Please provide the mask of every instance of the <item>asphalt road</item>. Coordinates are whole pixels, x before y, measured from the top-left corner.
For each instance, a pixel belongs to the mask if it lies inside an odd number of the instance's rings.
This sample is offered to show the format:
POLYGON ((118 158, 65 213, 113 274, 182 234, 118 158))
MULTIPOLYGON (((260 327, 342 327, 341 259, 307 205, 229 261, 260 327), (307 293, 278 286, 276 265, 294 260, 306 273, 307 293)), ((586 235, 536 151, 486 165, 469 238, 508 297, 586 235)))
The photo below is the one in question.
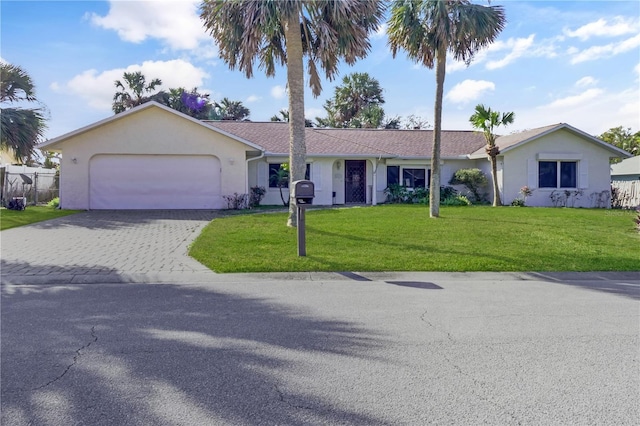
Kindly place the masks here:
POLYGON ((214 280, 179 284, 127 283, 51 284, 3 283, 1 306, 1 425, 267 425, 339 424, 362 425, 482 424, 501 425, 635 425, 640 423, 640 279, 635 273, 598 276, 500 274, 341 274, 315 275, 220 275, 214 280))

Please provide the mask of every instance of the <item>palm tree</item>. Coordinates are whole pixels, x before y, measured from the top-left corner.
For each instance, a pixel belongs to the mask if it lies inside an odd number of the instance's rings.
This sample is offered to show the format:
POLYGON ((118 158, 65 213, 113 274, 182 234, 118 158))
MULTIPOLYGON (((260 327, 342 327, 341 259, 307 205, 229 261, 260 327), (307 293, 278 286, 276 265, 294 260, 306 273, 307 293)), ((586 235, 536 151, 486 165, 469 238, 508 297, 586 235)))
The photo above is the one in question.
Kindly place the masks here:
POLYGON ((497 112, 480 104, 475 107, 475 112, 469 119, 473 127, 482 131, 487 143, 485 149, 491 163, 493 186, 493 206, 498 206, 502 205, 499 190, 497 176, 497 157, 500 151, 495 142, 497 137, 494 133, 494 129, 502 125, 507 125, 513 123, 515 116, 514 112, 503 113, 497 112))
MULTIPOLYGON (((31 158, 38 142, 44 135, 46 125, 43 107, 35 108, 10 107, 0 109, 1 126, 0 148, 12 152, 16 160, 24 163, 31 158)), ((31 78, 22 67, 0 62, 0 103, 38 102, 35 93, 35 87, 31 78)))
POLYGON ((289 182, 289 163, 282 163, 277 171, 270 177, 270 181, 279 189, 281 199, 284 207, 289 205, 289 199, 285 200, 282 190, 283 188, 288 186, 289 182))
MULTIPOLYGON (((313 95, 318 97, 322 88, 318 71, 318 64, 324 69, 327 79, 332 80, 338 71, 338 63, 341 58, 350 64, 365 56, 370 48, 368 37, 369 32, 376 29, 384 11, 383 0, 343 0, 339 1, 295 0, 204 0, 201 4, 201 17, 206 28, 217 42, 221 57, 233 70, 237 67, 251 79, 255 60, 268 76, 275 76, 276 65, 286 66, 290 116, 289 127, 291 181, 304 179, 306 168, 305 119, 304 106, 304 68, 303 61, 306 56, 309 82, 313 95)), ((295 206, 290 202, 288 226, 297 226, 297 221, 295 206)))
POLYGON ((241 101, 233 101, 225 97, 219 102, 221 103, 214 102, 214 106, 216 113, 220 118, 222 120, 241 121, 246 119, 250 114, 250 110, 243 105, 241 101))
POLYGON ((436 67, 436 96, 434 108, 434 123, 430 191, 430 217, 439 217, 440 191, 440 158, 442 105, 446 67, 447 52, 451 51, 455 60, 464 60, 468 65, 477 51, 493 42, 505 26, 506 20, 503 8, 499 6, 485 6, 473 4, 468 0, 395 0, 392 5, 388 29, 389 42, 394 58, 400 48, 406 50, 410 58, 431 69, 436 67))
POLYGON ((147 84, 145 76, 139 71, 134 72, 124 72, 123 77, 124 83, 119 80, 114 81, 114 85, 119 91, 115 93, 113 99, 112 110, 117 114, 147 102, 153 98, 149 94, 154 91, 156 87, 162 84, 161 80, 156 78, 147 84))
POLYGON ((332 105, 336 110, 335 114, 341 127, 363 127, 352 125, 351 121, 363 114, 367 115, 369 119, 364 119, 360 118, 359 122, 363 121, 369 125, 364 127, 378 127, 382 122, 384 113, 380 105, 385 102, 382 95, 382 89, 377 79, 370 77, 368 73, 353 73, 344 77, 340 86, 336 87, 332 105), (376 115, 377 123, 370 122, 374 115, 376 115))

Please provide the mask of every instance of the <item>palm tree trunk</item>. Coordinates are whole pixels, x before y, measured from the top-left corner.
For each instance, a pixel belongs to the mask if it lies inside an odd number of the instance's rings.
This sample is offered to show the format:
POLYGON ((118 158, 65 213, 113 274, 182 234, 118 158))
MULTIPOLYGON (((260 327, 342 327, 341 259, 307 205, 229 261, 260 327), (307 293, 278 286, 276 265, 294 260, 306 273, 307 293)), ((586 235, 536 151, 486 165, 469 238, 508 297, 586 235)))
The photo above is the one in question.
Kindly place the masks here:
POLYGON ((446 69, 446 47, 440 47, 437 53, 436 80, 436 94, 434 110, 434 120, 433 143, 431 166, 431 176, 429 192, 430 210, 430 217, 435 218, 439 217, 440 199, 440 192, 441 172, 440 174, 441 130, 443 93, 446 69))
POLYGON ((493 199, 493 206, 502 206, 497 176, 497 158, 495 155, 491 155, 490 157, 492 177, 493 183, 493 190, 494 194, 493 199))
MULTIPOLYGON (((287 78, 289 94, 289 104, 290 154, 289 160, 290 168, 289 182, 291 195, 291 183, 305 178, 306 164, 306 156, 304 102, 304 83, 303 52, 298 14, 292 13, 286 20, 284 27, 287 58, 287 78)), ((288 226, 297 227, 297 213, 294 201, 290 197, 288 226)))

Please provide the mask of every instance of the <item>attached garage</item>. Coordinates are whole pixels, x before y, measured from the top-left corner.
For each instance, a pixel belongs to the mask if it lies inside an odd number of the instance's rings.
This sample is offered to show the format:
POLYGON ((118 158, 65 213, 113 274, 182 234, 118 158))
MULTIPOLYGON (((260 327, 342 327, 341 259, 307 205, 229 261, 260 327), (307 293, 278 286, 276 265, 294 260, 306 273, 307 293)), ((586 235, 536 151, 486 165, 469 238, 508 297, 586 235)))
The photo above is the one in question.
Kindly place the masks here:
POLYGON ((60 173, 60 205, 63 209, 104 210, 202 209, 206 210, 227 208, 226 196, 249 193, 247 160, 265 155, 261 147, 156 102, 149 102, 43 143, 40 148, 62 153, 60 173))
POLYGON ((212 155, 97 155, 91 158, 89 168, 89 209, 214 209, 219 205, 221 197, 220 174, 221 169, 219 159, 212 155))

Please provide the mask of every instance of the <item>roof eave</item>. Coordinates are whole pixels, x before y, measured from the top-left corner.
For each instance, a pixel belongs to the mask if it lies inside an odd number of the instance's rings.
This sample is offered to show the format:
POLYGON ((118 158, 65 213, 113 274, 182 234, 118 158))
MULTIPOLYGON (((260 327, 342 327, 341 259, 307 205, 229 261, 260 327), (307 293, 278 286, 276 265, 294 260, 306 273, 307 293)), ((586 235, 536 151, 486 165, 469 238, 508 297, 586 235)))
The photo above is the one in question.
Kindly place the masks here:
POLYGON ((213 126, 208 125, 200 120, 197 119, 154 101, 150 101, 118 114, 106 118, 44 142, 38 145, 38 149, 48 148, 46 150, 61 151, 55 145, 72 137, 85 133, 94 129, 108 124, 113 121, 121 119, 135 113, 154 107, 156 107, 186 119, 194 123, 213 131, 217 132, 257 150, 263 153, 265 149, 253 143, 226 132, 213 126))

